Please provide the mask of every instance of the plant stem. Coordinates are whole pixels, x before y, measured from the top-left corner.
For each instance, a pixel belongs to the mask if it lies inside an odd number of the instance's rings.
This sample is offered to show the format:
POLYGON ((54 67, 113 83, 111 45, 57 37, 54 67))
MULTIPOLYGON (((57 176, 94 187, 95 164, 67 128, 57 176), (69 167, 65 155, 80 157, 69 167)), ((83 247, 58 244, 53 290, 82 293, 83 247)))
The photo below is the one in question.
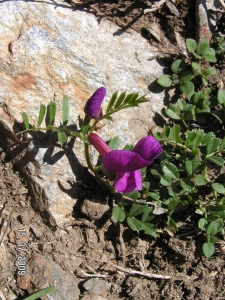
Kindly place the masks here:
POLYGON ((93 124, 90 129, 89 134, 93 132, 96 126, 99 121, 100 120, 95 120, 93 124))
POLYGON ((91 162, 89 152, 89 145, 88 143, 84 143, 85 156, 88 167, 95 175, 95 176, 100 184, 104 185, 105 188, 111 193, 116 193, 116 191, 113 186, 112 186, 102 179, 97 170, 95 170, 91 162))
POLYGON ((93 172, 95 173, 95 171, 92 164, 90 160, 89 149, 89 145, 88 143, 84 143, 85 158, 89 169, 93 172))

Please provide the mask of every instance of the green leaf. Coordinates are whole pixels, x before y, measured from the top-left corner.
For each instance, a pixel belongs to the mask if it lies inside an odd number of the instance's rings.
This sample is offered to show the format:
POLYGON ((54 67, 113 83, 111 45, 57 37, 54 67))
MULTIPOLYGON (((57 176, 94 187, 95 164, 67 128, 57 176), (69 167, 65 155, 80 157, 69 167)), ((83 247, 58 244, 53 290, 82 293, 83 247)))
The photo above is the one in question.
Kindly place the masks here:
POLYGON ((201 68, 200 64, 196 63, 197 62, 192 62, 191 65, 194 70, 199 74, 201 73, 201 68))
POLYGON ((179 83, 179 79, 177 74, 173 74, 171 75, 172 85, 177 85, 175 84, 179 83))
POLYGON ((225 90, 219 89, 217 96, 218 100, 219 103, 224 105, 225 107, 225 90))
POLYGON ((38 123, 38 127, 40 127, 44 119, 45 114, 46 110, 46 106, 41 103, 40 106, 39 114, 38 123))
POLYGON ((196 105, 202 104, 204 99, 204 96, 202 92, 200 91, 196 93, 191 97, 191 99, 192 103, 196 105))
POLYGON ((195 158, 189 159, 185 162, 185 168, 186 172, 190 175, 193 174, 193 173, 197 168, 200 164, 199 159, 197 157, 193 157, 195 158))
POLYGON ((221 157, 215 156, 211 156, 207 158, 209 159, 207 160, 209 160, 216 164, 217 165, 223 165, 224 163, 224 159, 221 157))
POLYGON ((217 243, 218 241, 218 239, 214 236, 208 236, 208 242, 211 243, 217 243))
POLYGON ((185 82, 187 83, 182 83, 184 84, 180 85, 180 88, 181 92, 182 92, 188 95, 190 93, 194 91, 194 84, 191 82, 185 82))
POLYGON ((29 121, 28 116, 26 112, 22 112, 21 115, 23 119, 24 124, 26 129, 29 129, 29 121))
POLYGON ((213 183, 212 186, 213 190, 214 190, 220 194, 225 194, 225 189, 224 185, 223 185, 219 183, 213 183))
POLYGON ((65 132, 59 131, 57 131, 57 133, 58 141, 59 141, 61 145, 67 141, 67 137, 65 132))
POLYGON ((207 145, 210 138, 214 138, 215 136, 213 132, 208 132, 208 133, 204 135, 202 139, 202 143, 203 145, 207 145))
POLYGON ((109 147, 114 150, 117 150, 118 149, 120 144, 120 140, 118 136, 116 136, 112 138, 109 143, 109 147))
POLYGON ((114 107, 115 109, 119 108, 125 98, 126 94, 126 92, 122 92, 118 98, 116 102, 114 107))
POLYGON ((175 232, 179 231, 178 230, 178 228, 175 221, 170 217, 168 217, 167 224, 168 225, 172 227, 175 232))
POLYGON ((166 176, 168 176, 173 179, 178 179, 179 177, 179 172, 177 168, 174 164, 170 163, 165 163, 165 164, 162 168, 162 170, 166 176))
POLYGON ((213 244, 211 243, 205 243, 204 242, 203 247, 202 249, 205 256, 207 258, 211 257, 215 251, 215 248, 213 244))
POLYGON ((199 219, 198 223, 198 227, 203 230, 205 229, 207 224, 208 224, 208 221, 206 219, 202 218, 200 219, 199 219))
POLYGON ((166 126, 163 128, 163 135, 167 138, 169 138, 170 132, 170 127, 166 126))
POLYGON ((137 231, 138 232, 143 229, 143 223, 139 220, 133 217, 127 217, 127 219, 126 219, 129 226, 133 231, 137 231))
POLYGON ((169 211, 173 211, 175 207, 176 207, 179 202, 179 199, 174 198, 173 197, 169 203, 168 208, 169 211))
POLYGON ((180 191, 180 190, 177 186, 177 185, 173 183, 174 184, 170 184, 172 185, 168 187, 168 192, 170 196, 175 197, 179 195, 180 191))
POLYGON ((200 144, 202 140, 202 136, 200 134, 196 134, 198 133, 191 131, 193 132, 189 132, 185 143, 186 147, 198 148, 198 147, 200 144))
POLYGON ((136 101, 138 97, 138 93, 134 93, 130 94, 125 98, 124 103, 126 104, 133 103, 133 105, 136 101))
POLYGON ((221 232, 223 229, 224 224, 222 219, 218 219, 214 221, 217 223, 217 232, 221 232))
POLYGON ((64 95, 63 98, 62 113, 62 121, 64 126, 66 126, 68 122, 69 114, 69 100, 68 95, 64 95))
POLYGON ((225 205, 209 205, 208 207, 207 205, 207 210, 213 215, 218 217, 219 219, 220 217, 224 219, 225 217, 225 205))
POLYGON ((201 75, 202 82, 205 87, 208 86, 208 82, 206 78, 202 76, 201 75))
POLYGON ((175 105, 171 103, 169 103, 169 109, 170 109, 175 113, 178 115, 180 115, 180 111, 178 107, 175 105))
POLYGON ((162 178, 161 176, 160 183, 161 185, 166 186, 170 186, 172 182, 172 178, 170 176, 166 175, 165 174, 162 178))
POLYGON ((133 146, 133 144, 126 144, 123 149, 124 150, 128 150, 128 151, 132 150, 133 146))
POLYGON ((195 186, 193 182, 188 178, 183 178, 181 179, 180 180, 180 184, 183 189, 189 191, 193 190, 195 186))
POLYGON ((156 193, 152 192, 148 192, 148 196, 155 200, 159 200, 160 199, 160 195, 156 193))
POLYGON ((39 298, 52 292, 55 291, 55 287, 53 286, 49 287, 48 287, 41 290, 37 292, 36 292, 29 296, 23 299, 26 300, 34 300, 39 298))
POLYGON ((108 104, 106 109, 106 113, 108 113, 113 106, 116 100, 118 91, 116 92, 114 92, 108 104))
POLYGON ((172 84, 171 76, 169 75, 161 75, 163 76, 159 77, 157 81, 161 86, 166 87, 170 87, 172 84))
POLYGON ((207 69, 202 71, 202 75, 207 76, 205 77, 210 76, 215 76, 216 74, 216 69, 213 67, 207 69))
POLYGON ((181 111, 185 109, 186 105, 186 101, 182 99, 178 99, 177 104, 178 107, 181 111))
POLYGON ((49 125, 52 125, 53 127, 54 123, 56 114, 56 103, 52 101, 51 101, 49 105, 49 125))
POLYGON ((123 194, 125 195, 125 196, 130 198, 134 200, 138 199, 139 195, 139 193, 136 189, 135 191, 123 194))
POLYGON ((182 84, 186 84, 190 82, 195 76, 195 74, 193 72, 189 71, 185 71, 179 76, 181 77, 179 77, 182 84))
POLYGON ((165 109, 165 112, 168 117, 175 120, 180 120, 180 116, 176 113, 170 109, 165 109))
POLYGON ((124 221, 125 217, 125 213, 123 209, 118 206, 114 206, 112 210, 112 214, 113 218, 117 221, 115 222, 120 222, 124 221))
POLYGON ((153 209, 154 208, 150 207, 147 206, 143 213, 141 220, 144 224, 145 223, 149 221, 154 218, 154 215, 149 216, 150 213, 152 213, 153 209), (150 220, 149 218, 150 216, 150 220))
POLYGON ((85 116, 82 126, 81 131, 83 135, 86 135, 87 131, 88 131, 89 125, 91 119, 86 115, 85 116))
POLYGON ((205 41, 202 42, 200 42, 197 46, 197 50, 196 48, 197 53, 203 54, 206 53, 206 52, 209 48, 209 42, 205 41))
POLYGON ((220 151, 224 149, 225 147, 225 137, 224 137, 220 145, 219 149, 220 151))
POLYGON ((132 206, 129 212, 128 216, 130 217, 134 217, 143 213, 147 207, 147 205, 137 204, 132 204, 132 206))
POLYGON ((207 60, 208 62, 212 62, 213 63, 217 62, 217 60, 215 56, 215 50, 211 48, 210 48, 203 54, 203 58, 207 60))
POLYGON ((170 132, 169 138, 177 143, 180 143, 182 141, 180 135, 180 126, 176 124, 172 127, 172 128, 170 132))
POLYGON ((146 223, 142 223, 142 230, 143 230, 147 233, 154 237, 158 237, 157 236, 156 230, 158 229, 152 228, 152 224, 146 223))
POLYGON ((48 125, 46 128, 46 130, 50 130, 53 131, 54 129, 52 125, 48 125))
POLYGON ((188 51, 192 53, 196 51, 197 47, 197 44, 195 40, 191 39, 187 38, 189 39, 186 39, 186 47, 188 51))
POLYGON ((224 119, 224 117, 220 110, 213 110, 211 113, 219 122, 221 125, 223 123, 224 119))
POLYGON ((187 120, 193 120, 195 116, 195 108, 197 107, 191 104, 186 104, 186 106, 184 110, 184 119, 187 120))
POLYGON ((206 233, 208 235, 215 235, 217 232, 217 223, 214 221, 212 221, 207 228, 206 233))
POLYGON ((171 68, 172 72, 176 74, 178 74, 184 70, 186 66, 185 62, 180 59, 179 59, 177 60, 176 60, 172 63, 171 68))
POLYGON ((203 177, 195 174, 193 174, 196 181, 198 185, 204 185, 205 183, 205 181, 203 177))

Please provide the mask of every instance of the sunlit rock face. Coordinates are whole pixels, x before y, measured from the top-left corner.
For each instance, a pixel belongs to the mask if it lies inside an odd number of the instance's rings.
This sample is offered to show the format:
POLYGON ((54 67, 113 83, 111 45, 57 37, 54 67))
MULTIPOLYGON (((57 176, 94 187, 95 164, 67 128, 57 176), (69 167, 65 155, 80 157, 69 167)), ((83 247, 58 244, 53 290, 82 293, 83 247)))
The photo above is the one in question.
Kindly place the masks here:
MULTIPOLYGON (((153 116, 156 111, 160 112, 163 105, 163 94, 150 92, 149 87, 162 73, 162 68, 154 58, 157 49, 150 46, 147 41, 137 33, 132 31, 122 33, 116 25, 107 21, 98 22, 94 16, 83 11, 74 10, 72 6, 63 1, 53 2, 43 2, 5 1, 0 4, 1 13, 0 28, 0 109, 1 121, 9 127, 13 126, 13 121, 22 122, 20 112, 24 111, 28 112, 30 124, 36 124, 41 103, 47 106, 50 100, 56 101, 57 111, 56 126, 60 121, 63 95, 68 95, 70 102, 70 116, 69 125, 73 125, 73 129, 80 130, 80 121, 84 116, 83 109, 86 101, 98 87, 104 86, 107 92, 103 105, 103 111, 114 91, 138 92, 150 99, 148 103, 141 104, 139 108, 124 110, 115 115, 114 122, 106 121, 98 132, 105 141, 119 134, 121 141, 121 147, 128 143, 134 143, 139 139, 146 135, 153 125, 153 116)), ((66 147, 62 148, 55 143, 55 139, 49 134, 35 134, 29 146, 29 157, 33 158, 32 162, 28 161, 22 170, 30 182, 33 200, 36 204, 41 203, 39 210, 48 212, 52 223, 63 223, 71 212, 76 201, 76 197, 71 191, 71 185, 67 183, 79 180, 79 174, 81 167, 86 165, 83 153, 83 145, 78 139, 70 141, 66 147)))

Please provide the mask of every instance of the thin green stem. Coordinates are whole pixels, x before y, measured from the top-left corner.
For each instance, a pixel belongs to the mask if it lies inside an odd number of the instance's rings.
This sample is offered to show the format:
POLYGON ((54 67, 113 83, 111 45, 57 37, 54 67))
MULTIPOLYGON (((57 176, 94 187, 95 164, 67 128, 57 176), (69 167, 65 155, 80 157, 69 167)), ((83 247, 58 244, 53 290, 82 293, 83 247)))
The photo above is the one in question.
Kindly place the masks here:
POLYGON ((183 118, 183 114, 181 117, 181 120, 185 128, 188 129, 188 126, 183 118))
POLYGON ((112 186, 106 182, 106 181, 102 179, 97 170, 96 171, 92 164, 90 158, 89 149, 89 145, 88 143, 84 143, 85 156, 88 167, 95 175, 96 179, 98 180, 100 184, 104 185, 104 186, 109 192, 113 193, 117 192, 116 191, 113 186, 112 186))
POLYGON ((93 132, 96 126, 99 121, 100 120, 95 120, 89 131, 89 134, 93 132))
POLYGON ((210 183, 210 179, 209 179, 207 171, 207 167, 206 162, 202 162, 203 168, 203 172, 202 170, 203 174, 203 179, 208 183, 210 183))
POLYGON ((89 150, 89 145, 88 143, 84 143, 85 158, 89 169, 93 172, 95 173, 95 171, 90 159, 89 150))

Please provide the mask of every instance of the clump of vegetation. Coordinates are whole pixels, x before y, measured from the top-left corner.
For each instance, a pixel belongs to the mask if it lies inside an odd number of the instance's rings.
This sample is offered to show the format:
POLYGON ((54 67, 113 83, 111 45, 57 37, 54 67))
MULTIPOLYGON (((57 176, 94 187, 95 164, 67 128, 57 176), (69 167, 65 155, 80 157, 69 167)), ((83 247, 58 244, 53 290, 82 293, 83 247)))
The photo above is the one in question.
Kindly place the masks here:
POLYGON ((118 136, 114 137, 108 145, 94 132, 98 123, 105 119, 112 119, 112 115, 122 109, 136 106, 146 101, 145 97, 141 97, 136 93, 126 95, 125 91, 118 96, 117 92, 113 94, 104 113, 102 112, 101 105, 106 93, 105 87, 99 88, 86 103, 84 110, 86 115, 80 133, 70 130, 67 126, 69 115, 69 101, 67 96, 63 97, 62 122, 61 126, 54 126, 56 111, 56 106, 54 102, 50 102, 48 109, 41 103, 37 125, 30 125, 27 114, 23 111, 22 116, 26 128, 24 132, 40 130, 49 130, 57 132, 58 139, 61 144, 66 143, 68 136, 76 136, 84 142, 84 151, 88 167, 94 173, 96 177, 114 196, 114 203, 112 214, 116 222, 125 222, 134 231, 142 231, 156 237, 163 227, 170 231, 178 232, 177 223, 181 220, 191 220, 198 231, 205 233, 205 242, 202 249, 205 256, 210 257, 215 251, 214 244, 218 241, 217 234, 224 234, 225 206, 225 189, 223 176, 220 172, 224 164, 225 142, 225 137, 221 136, 221 130, 225 120, 225 91, 216 87, 211 83, 211 79, 217 74, 216 69, 210 65, 217 62, 216 55, 223 55, 222 41, 218 41, 217 51, 210 47, 209 42, 201 42, 197 44, 193 39, 186 39, 186 46, 190 56, 189 58, 175 60, 171 66, 171 74, 162 75, 158 80, 159 84, 166 89, 172 88, 176 91, 164 113, 168 120, 168 125, 163 128, 162 132, 158 132, 153 138, 149 136, 142 139, 135 145, 126 145, 123 149, 118 150, 120 142, 118 136), (89 156, 89 148, 90 144, 96 148, 102 157, 102 164, 95 166, 92 163, 89 156), (40 127, 48 110, 48 124, 44 127, 40 127), (110 183, 114 181, 114 186, 110 183))

